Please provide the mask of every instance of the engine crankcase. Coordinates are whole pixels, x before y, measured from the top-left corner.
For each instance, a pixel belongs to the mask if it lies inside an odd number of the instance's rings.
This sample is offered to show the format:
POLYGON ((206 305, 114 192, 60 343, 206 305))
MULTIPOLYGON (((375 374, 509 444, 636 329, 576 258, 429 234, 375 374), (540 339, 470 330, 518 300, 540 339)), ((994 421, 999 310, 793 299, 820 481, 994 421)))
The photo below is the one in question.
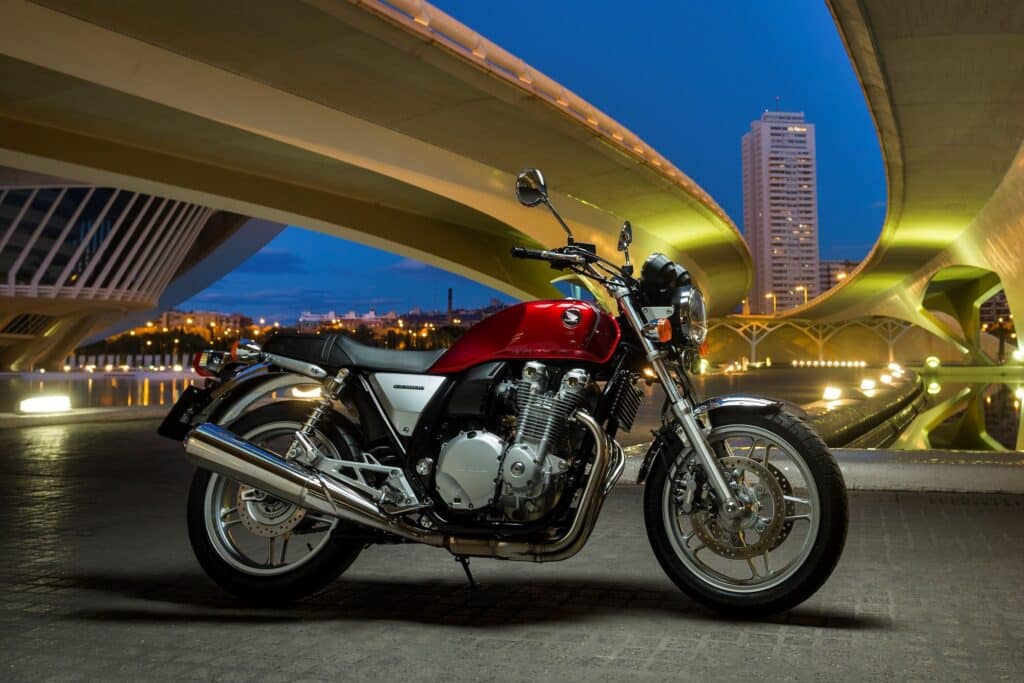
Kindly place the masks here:
POLYGON ((491 504, 494 498, 505 441, 495 434, 483 430, 462 432, 443 444, 438 459, 435 478, 437 492, 448 507, 454 510, 478 510, 491 504))

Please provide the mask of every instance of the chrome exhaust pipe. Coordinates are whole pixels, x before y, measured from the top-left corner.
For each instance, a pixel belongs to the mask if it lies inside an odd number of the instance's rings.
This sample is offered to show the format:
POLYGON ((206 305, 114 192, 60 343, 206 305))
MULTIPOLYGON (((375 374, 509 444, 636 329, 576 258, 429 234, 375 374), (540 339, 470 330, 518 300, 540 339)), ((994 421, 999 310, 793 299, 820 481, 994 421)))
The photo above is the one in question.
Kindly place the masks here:
POLYGON ((366 498, 354 489, 280 457, 245 440, 215 424, 203 423, 191 431, 185 439, 184 446, 189 461, 199 466, 261 490, 275 497, 303 508, 429 545, 442 546, 445 541, 440 534, 417 529, 399 518, 389 516, 374 502, 366 498))

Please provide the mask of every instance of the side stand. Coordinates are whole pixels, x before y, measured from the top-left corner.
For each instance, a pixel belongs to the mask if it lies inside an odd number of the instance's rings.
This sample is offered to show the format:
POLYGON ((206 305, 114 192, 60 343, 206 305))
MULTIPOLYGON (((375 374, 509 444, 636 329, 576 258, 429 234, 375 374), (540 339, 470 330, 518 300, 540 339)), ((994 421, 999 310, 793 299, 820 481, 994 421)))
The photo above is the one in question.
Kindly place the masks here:
POLYGON ((475 590, 479 588, 479 584, 475 580, 471 572, 469 565, 469 558, 461 555, 456 555, 455 560, 460 563, 465 573, 470 586, 470 590, 475 590))

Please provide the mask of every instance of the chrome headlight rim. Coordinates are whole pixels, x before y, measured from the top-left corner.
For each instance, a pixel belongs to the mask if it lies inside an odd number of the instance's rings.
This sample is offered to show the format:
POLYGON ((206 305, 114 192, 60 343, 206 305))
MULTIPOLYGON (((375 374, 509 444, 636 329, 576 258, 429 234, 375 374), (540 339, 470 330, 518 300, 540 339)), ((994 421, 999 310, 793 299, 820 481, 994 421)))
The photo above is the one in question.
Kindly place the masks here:
POLYGON ((707 318, 705 301, 702 293, 696 286, 688 285, 677 289, 674 303, 676 308, 675 315, 678 330, 683 341, 695 347, 700 347, 707 338, 707 318))

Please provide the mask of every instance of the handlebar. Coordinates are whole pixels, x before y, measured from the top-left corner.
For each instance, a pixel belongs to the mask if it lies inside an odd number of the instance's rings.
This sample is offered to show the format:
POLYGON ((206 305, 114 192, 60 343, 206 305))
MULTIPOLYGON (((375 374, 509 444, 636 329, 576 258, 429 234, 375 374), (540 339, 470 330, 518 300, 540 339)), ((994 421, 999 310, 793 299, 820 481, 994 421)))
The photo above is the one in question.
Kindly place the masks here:
POLYGON ((511 256, 515 258, 526 259, 544 260, 554 263, 559 262, 586 265, 587 261, 584 257, 577 254, 568 254, 556 251, 530 249, 522 247, 513 247, 511 250, 511 256))

